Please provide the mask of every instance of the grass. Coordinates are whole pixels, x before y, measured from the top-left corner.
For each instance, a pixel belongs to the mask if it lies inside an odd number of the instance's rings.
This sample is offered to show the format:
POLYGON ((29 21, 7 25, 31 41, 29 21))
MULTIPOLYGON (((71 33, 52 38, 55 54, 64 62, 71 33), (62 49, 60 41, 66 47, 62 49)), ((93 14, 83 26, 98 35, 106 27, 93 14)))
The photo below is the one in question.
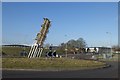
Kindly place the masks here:
POLYGON ((51 59, 39 58, 31 58, 33 59, 27 58, 3 58, 2 61, 2 68, 17 69, 39 69, 43 70, 52 69, 64 69, 66 70, 71 69, 69 70, 74 69, 79 69, 92 68, 96 68, 105 66, 105 63, 95 61, 83 60, 72 59, 58 58, 51 59))
POLYGON ((0 58, 0 68, 2 68, 2 58, 0 58))
MULTIPOLYGON (((24 49, 28 54, 30 50, 30 47, 24 47, 26 48, 20 47, 7 47, 3 46, 2 49, 2 51, 0 53, 2 52, 6 54, 7 57, 21 57, 20 54, 24 49)), ((43 52, 42 57, 45 57, 45 53, 49 51, 48 49, 44 49, 43 52)), ((58 49, 56 52, 58 53, 56 54, 63 54, 64 52, 63 51, 58 49)), ((1 48, 0 47, 0 49, 1 49, 1 48)))
MULTIPOLYGON (((57 69, 57 70, 60 69, 60 70, 63 69, 67 70, 70 69, 68 70, 75 69, 81 69, 96 68, 105 66, 105 63, 95 61, 83 60, 72 59, 58 58, 51 59, 39 58, 33 58, 31 59, 23 57, 25 58, 17 58, 20 57, 20 54, 23 49, 22 47, 2 47, 2 51, 6 54, 7 54, 8 58, 2 58, 2 61, 1 60, 0 62, 2 62, 2 67, 2 68, 17 69, 37 69, 46 70, 51 69, 49 70, 54 69, 54 70, 57 69)), ((29 52, 30 48, 31 47, 28 47, 24 49, 26 50, 24 51, 29 52)), ((57 50, 57 53, 61 53, 61 51, 59 50, 57 50)), ((48 50, 44 50, 44 52, 42 53, 44 53, 48 50)), ((46 54, 41 55, 43 56, 46 54)))
MULTIPOLYGON (((11 57, 20 56, 20 54, 24 48, 20 47, 2 47, 2 51, 7 55, 11 57)), ((24 49, 26 50, 24 51, 29 52, 30 48, 28 47, 24 49)))

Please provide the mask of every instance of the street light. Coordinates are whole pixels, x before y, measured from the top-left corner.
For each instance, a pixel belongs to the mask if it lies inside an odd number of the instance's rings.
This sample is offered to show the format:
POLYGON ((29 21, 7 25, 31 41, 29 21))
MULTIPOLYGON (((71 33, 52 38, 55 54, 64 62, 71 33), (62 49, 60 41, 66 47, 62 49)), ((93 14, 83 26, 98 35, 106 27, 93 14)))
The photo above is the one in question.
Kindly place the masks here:
POLYGON ((112 49, 111 38, 112 40, 111 36, 111 32, 106 32, 106 34, 110 35, 110 40, 109 44, 111 49, 110 50, 111 56, 112 54, 112 49))
MULTIPOLYGON (((68 51, 67 46, 67 41, 66 43, 66 49, 65 47, 66 55, 66 59, 67 57, 67 49, 68 51)), ((67 37, 67 35, 64 36, 67 37)))
POLYGON ((79 50, 77 46, 75 49, 77 52, 78 54, 78 50, 79 50))
POLYGON ((66 44, 66 49, 65 47, 66 55, 66 59, 67 57, 67 49, 68 51, 67 46, 67 42, 66 44))
POLYGON ((110 40, 109 45, 111 45, 111 32, 106 32, 106 34, 110 35, 110 40))

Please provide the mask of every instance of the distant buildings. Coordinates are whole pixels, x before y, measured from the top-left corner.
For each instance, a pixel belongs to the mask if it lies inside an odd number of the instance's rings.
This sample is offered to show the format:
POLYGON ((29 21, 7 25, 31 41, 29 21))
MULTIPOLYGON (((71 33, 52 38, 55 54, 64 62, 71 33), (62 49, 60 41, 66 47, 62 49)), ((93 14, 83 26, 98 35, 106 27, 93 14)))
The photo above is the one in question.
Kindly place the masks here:
MULTIPOLYGON (((108 47, 87 47, 85 48, 78 48, 72 49, 68 51, 68 55, 70 53, 76 52, 77 53, 91 53, 102 54, 106 53, 104 54, 113 52, 112 48, 108 47)), ((57 50, 59 47, 60 46, 51 46, 53 50, 57 50)))
POLYGON ((102 54, 107 53, 111 53, 112 49, 108 47, 86 47, 86 49, 85 49, 87 53, 95 53, 102 54))
POLYGON ((113 53, 120 54, 120 48, 118 46, 117 48, 113 48, 113 53))
POLYGON ((29 47, 31 46, 24 45, 20 45, 14 44, 16 45, 2 45, 2 47, 29 47))
MULTIPOLYGON (((114 50, 109 47, 87 47, 85 48, 78 48, 72 49, 68 51, 68 55, 70 53, 74 53, 75 52, 79 54, 80 53, 94 53, 98 54, 111 53, 111 52, 116 53, 120 53, 120 50, 114 50)), ((2 45, 2 47, 29 47, 31 46, 21 45, 2 45)), ((52 50, 56 50, 60 48, 59 46, 51 46, 52 50)), ((50 48, 46 48, 44 49, 48 49, 50 48)))

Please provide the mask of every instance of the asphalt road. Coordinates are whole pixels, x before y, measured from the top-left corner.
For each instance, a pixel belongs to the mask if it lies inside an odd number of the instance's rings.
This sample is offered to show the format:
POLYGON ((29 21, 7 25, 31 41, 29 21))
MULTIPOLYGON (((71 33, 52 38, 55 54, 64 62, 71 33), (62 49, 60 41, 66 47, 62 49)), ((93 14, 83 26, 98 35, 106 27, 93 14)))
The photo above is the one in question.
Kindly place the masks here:
POLYGON ((118 78, 118 62, 106 62, 112 66, 108 68, 98 69, 88 70, 84 70, 68 71, 27 71, 11 70, 3 70, 2 73, 2 77, 5 78, 118 78))

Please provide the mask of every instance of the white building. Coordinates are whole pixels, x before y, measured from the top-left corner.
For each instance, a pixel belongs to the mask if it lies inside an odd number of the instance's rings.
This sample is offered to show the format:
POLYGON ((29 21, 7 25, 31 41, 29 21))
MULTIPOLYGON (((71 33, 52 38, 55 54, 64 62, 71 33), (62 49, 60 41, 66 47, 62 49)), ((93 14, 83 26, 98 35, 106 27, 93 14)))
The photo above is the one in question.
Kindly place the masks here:
POLYGON ((108 47, 86 47, 86 53, 95 53, 102 54, 107 53, 111 53, 111 51, 112 49, 108 47))

